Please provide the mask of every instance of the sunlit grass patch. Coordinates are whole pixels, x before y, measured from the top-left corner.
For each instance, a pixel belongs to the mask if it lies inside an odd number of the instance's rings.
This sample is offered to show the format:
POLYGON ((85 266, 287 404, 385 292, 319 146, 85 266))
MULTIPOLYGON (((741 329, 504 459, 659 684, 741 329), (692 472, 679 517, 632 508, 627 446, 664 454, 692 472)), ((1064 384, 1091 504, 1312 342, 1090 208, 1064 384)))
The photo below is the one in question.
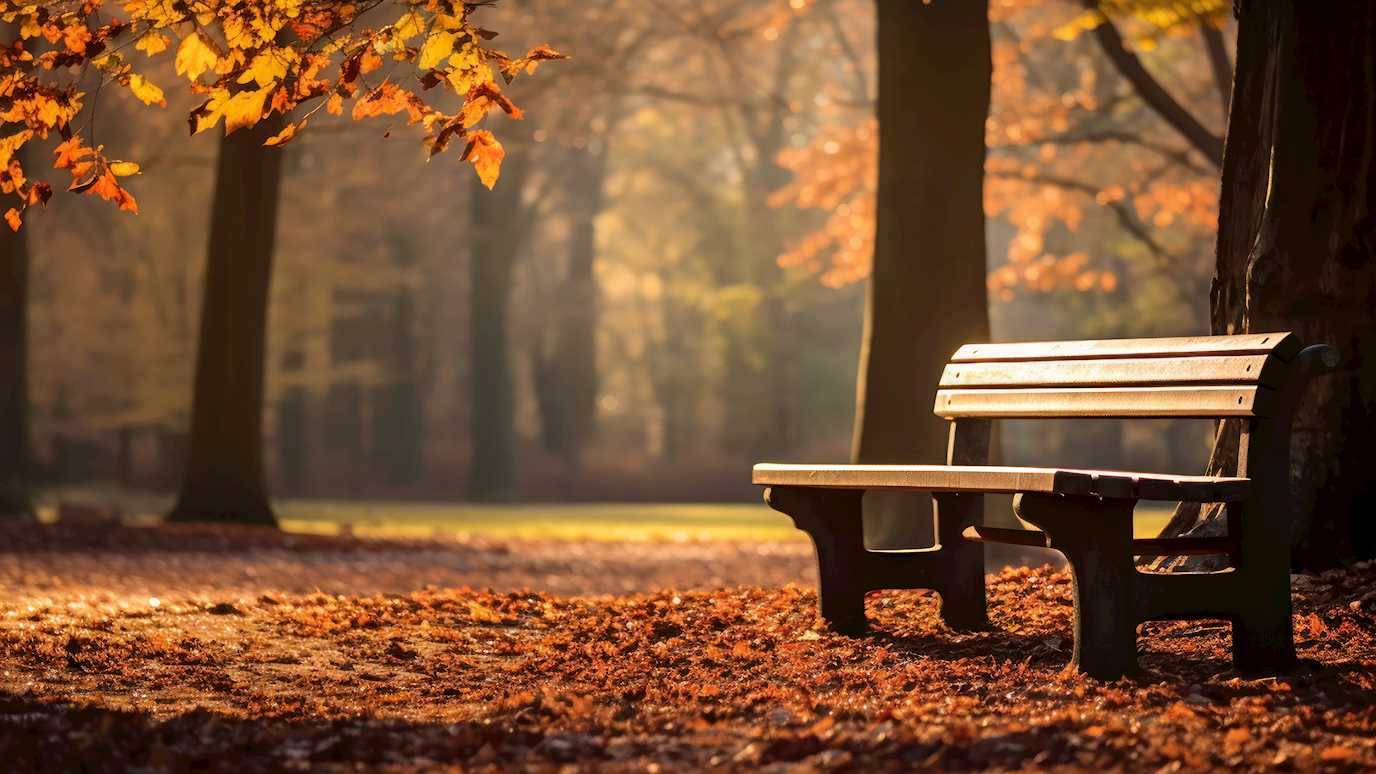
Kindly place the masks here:
MULTIPOLYGON (((448 535, 466 535, 504 539, 563 539, 648 541, 729 540, 805 540, 787 517, 757 503, 589 503, 483 504, 428 502, 286 499, 275 502, 285 531, 331 535, 344 533, 377 537, 428 537, 448 535)), ((118 509, 125 523, 155 525, 171 503, 167 496, 84 490, 64 493, 61 500, 99 504, 118 509)), ((1133 529, 1138 537, 1155 536, 1170 518, 1170 506, 1162 503, 1142 503, 1137 511, 1133 529)), ((40 520, 51 523, 57 519, 55 495, 39 505, 40 520)))

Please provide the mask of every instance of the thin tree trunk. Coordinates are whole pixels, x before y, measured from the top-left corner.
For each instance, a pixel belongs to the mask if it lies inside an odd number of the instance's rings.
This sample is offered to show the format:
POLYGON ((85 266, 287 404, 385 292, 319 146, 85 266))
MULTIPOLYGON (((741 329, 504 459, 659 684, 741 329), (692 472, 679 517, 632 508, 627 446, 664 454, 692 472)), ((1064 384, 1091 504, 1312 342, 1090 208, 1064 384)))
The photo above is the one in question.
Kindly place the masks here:
MULTIPOLYGON (((278 473, 281 486, 286 492, 299 494, 306 488, 309 468, 307 460, 309 452, 308 389, 300 384, 292 384, 284 389, 277 408, 276 436, 278 473)), ((282 370, 288 378, 298 377, 304 368, 305 355, 299 348, 293 348, 282 357, 282 370)))
POLYGON ((474 176, 470 196, 470 358, 471 405, 470 412, 472 453, 467 496, 477 500, 502 499, 514 490, 516 439, 514 382, 511 363, 509 313, 515 264, 521 237, 514 225, 519 222, 525 163, 523 155, 506 161, 498 186, 490 192, 474 176))
MULTIPOLYGON (((877 0, 878 18, 880 146, 876 246, 873 269, 868 288, 858 388, 853 459, 860 463, 936 463, 944 461, 948 424, 932 415, 930 400, 946 360, 962 343, 988 340, 985 228, 983 207, 984 129, 989 107, 992 66, 987 3, 976 0, 934 0, 929 4, 900 0, 877 0)), ((888 546, 910 545, 920 536, 921 514, 930 514, 929 496, 911 496, 878 512, 867 507, 869 537, 888 546)))
MULTIPOLYGON (((1250 1, 1240 6, 1238 51, 1233 103, 1225 156, 1216 269, 1212 297, 1214 333, 1295 330, 1306 342, 1335 344, 1343 359, 1338 374, 1317 381, 1301 405, 1292 439, 1291 490, 1296 519, 1292 541, 1297 569, 1316 570, 1376 554, 1376 353, 1376 4, 1362 0, 1336 0, 1327 3, 1250 1)), ((1221 530, 1222 516, 1217 511, 1180 508, 1163 534, 1198 534, 1221 530)), ((1237 446, 1237 428, 1224 422, 1209 467, 1214 472, 1228 471, 1237 446)), ((1175 562, 1171 566, 1193 568, 1197 562, 1175 562)))
POLYGON ((391 292, 386 351, 380 354, 387 367, 384 384, 373 391, 373 454, 375 463, 382 471, 388 483, 396 485, 412 483, 420 477, 423 466, 424 428, 423 408, 418 381, 415 335, 415 289, 411 281, 415 245, 403 234, 393 234, 392 239, 393 265, 404 275, 401 284, 391 292))
POLYGON ((274 114, 256 127, 241 130, 221 141, 213 199, 186 469, 176 505, 168 517, 168 521, 207 521, 277 525, 266 491, 263 470, 262 431, 267 322, 282 156, 280 150, 262 147, 263 141, 282 129, 282 116, 274 114))
POLYGON ((30 498, 29 478, 30 464, 28 387, 28 279, 29 257, 25 231, 14 232, 6 226, 0 226, 0 520, 33 520, 34 514, 30 498))
POLYGON ((558 301, 559 314, 553 362, 558 381, 559 398, 551 402, 558 426, 554 439, 568 469, 575 473, 581 466, 582 454, 592 434, 595 419, 598 382, 596 339, 598 318, 598 297, 594 268, 597 253, 595 220, 603 209, 607 155, 604 147, 575 150, 566 195, 572 226, 570 237, 567 276, 558 301))

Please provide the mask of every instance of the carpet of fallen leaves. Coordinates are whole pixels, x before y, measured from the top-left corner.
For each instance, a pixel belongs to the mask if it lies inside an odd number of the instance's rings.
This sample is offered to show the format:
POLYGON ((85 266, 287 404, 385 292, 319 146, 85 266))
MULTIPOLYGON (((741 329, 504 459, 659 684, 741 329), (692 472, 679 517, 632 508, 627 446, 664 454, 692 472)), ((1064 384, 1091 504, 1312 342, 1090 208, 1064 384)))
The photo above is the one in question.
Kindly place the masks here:
POLYGON ((1160 623, 1143 627, 1140 676, 1105 685, 1068 673, 1071 595, 1068 575, 1051 567, 1009 569, 990 578, 992 631, 961 633, 943 627, 929 592, 882 592, 869 598, 873 634, 854 639, 828 633, 815 617, 807 544, 566 544, 364 540, 287 536, 250 530, 85 528, 0 528, 0 758, 9 770, 211 770, 411 768, 668 771, 718 766, 728 769, 1160 769, 1347 770, 1376 767, 1376 563, 1295 581, 1297 637, 1303 662, 1294 674, 1258 678, 1231 671, 1226 624, 1214 622, 1160 623), (486 576, 501 591, 441 588, 426 583, 482 585, 486 576))

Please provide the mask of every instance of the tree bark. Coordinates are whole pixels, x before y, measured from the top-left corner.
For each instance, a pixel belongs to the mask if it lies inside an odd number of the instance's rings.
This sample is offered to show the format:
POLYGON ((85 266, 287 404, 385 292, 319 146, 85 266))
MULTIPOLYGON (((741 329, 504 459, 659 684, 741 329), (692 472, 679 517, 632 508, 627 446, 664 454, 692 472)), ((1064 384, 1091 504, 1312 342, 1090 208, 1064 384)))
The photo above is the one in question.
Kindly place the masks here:
POLYGON ((277 522, 266 493, 263 470, 262 429, 268 305, 277 217, 282 153, 261 144, 284 126, 282 116, 275 114, 253 128, 243 129, 221 140, 213 198, 186 467, 177 502, 167 521, 212 521, 276 526, 277 522))
MULTIPOLYGON (((1337 374, 1316 381, 1301 405, 1291 442, 1291 475, 1294 563, 1298 570, 1317 570, 1376 555, 1376 318, 1376 67, 1376 6, 1364 0, 1337 0, 1325 3, 1253 0, 1240 4, 1237 64, 1224 166, 1216 266, 1211 303, 1213 331, 1218 334, 1294 330, 1307 342, 1335 344, 1343 359, 1337 374)), ((1163 535, 1202 534, 1221 530, 1222 513, 1180 507, 1163 535)), ((1226 471, 1236 454, 1238 427, 1223 422, 1209 467, 1214 472, 1226 471)), ((1172 567, 1194 568, 1194 562, 1175 562, 1172 567)))
POLYGON ((34 513, 30 498, 29 476, 30 466, 28 385, 28 278, 29 258, 26 234, 2 226, 0 230, 0 520, 34 520, 34 513))
POLYGON ((526 158, 522 153, 504 163, 502 178, 494 190, 488 191, 474 176, 470 196, 470 358, 471 403, 470 412, 472 453, 467 496, 476 500, 500 499, 510 495, 515 485, 515 459, 516 443, 514 382, 511 363, 509 313, 515 264, 521 240, 519 227, 526 158))
MULTIPOLYGON (((983 191, 985 123, 989 107, 992 66, 987 3, 974 0, 934 0, 929 4, 900 0, 877 0, 878 18, 880 144, 876 243, 873 270, 868 286, 858 388, 853 459, 859 463, 938 463, 944 461, 949 424, 931 414, 930 400, 947 358, 964 342, 989 340, 983 191)), ((930 531, 930 497, 913 495, 878 512, 866 507, 870 540, 896 548, 920 538, 914 526, 930 531)))

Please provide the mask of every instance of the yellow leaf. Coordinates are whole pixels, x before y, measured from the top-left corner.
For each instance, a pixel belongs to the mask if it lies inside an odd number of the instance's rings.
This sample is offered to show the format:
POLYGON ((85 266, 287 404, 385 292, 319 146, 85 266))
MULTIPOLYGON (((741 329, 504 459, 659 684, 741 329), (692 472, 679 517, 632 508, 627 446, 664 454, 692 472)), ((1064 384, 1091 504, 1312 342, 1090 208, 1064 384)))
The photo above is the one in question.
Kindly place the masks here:
POLYGON ((159 33, 149 32, 139 39, 135 44, 135 48, 144 52, 147 56, 151 57, 167 49, 170 44, 170 39, 165 35, 159 33))
POLYGON ((412 10, 397 20, 393 25, 393 32, 396 37, 397 42, 404 42, 421 34, 424 30, 424 20, 419 12, 412 10))
POLYGON ((293 123, 289 124, 282 130, 264 142, 265 146, 272 147, 281 146, 292 140, 296 135, 298 131, 306 126, 308 119, 304 119, 297 123, 293 123))
POLYGON ((6 221, 13 231, 19 231, 22 224, 22 219, 18 210, 12 207, 8 209, 4 216, 6 221))
POLYGON ((276 83, 285 77, 289 66, 292 62, 294 52, 287 51, 277 52, 270 49, 258 53, 237 81, 241 84, 247 84, 251 82, 256 82, 258 86, 263 87, 276 83))
POLYGON ((26 129, 21 131, 0 140, 0 166, 8 167, 10 161, 16 151, 33 137, 33 130, 26 129))
POLYGON ((435 26, 440 29, 454 32, 458 32, 464 30, 464 19, 460 16, 455 16, 441 13, 435 15, 435 26))
POLYGON ((214 90, 206 102, 191 112, 189 118, 192 125, 192 134, 197 134, 216 125, 224 114, 225 108, 231 97, 226 89, 221 88, 214 90))
POLYGON ((326 103, 326 111, 333 115, 342 115, 343 99, 340 94, 331 94, 326 103))
POLYGON ((196 32, 184 39, 179 46, 175 59, 175 66, 177 74, 185 74, 189 80, 194 81, 199 78, 202 73, 214 67, 219 59, 219 55, 213 46, 201 32, 196 32))
POLYGON ((469 142, 463 154, 463 159, 472 163, 481 181, 488 189, 492 189, 500 177, 500 169, 505 153, 503 146, 489 130, 479 130, 471 134, 469 142))
POLYGON ((268 94, 275 87, 268 87, 262 89, 239 92, 229 99, 225 104, 223 109, 226 135, 231 134, 241 128, 253 126, 261 120, 265 101, 268 94))
POLYGON ((165 106, 166 102, 163 91, 157 86, 147 80, 144 76, 137 74, 130 74, 128 85, 131 92, 145 104, 165 106))
POLYGON ((137 163, 125 161, 111 161, 109 164, 109 170, 115 175, 121 177, 136 175, 140 173, 140 168, 137 163))
POLYGON ((455 41, 457 37, 455 33, 442 30, 435 30, 427 38, 419 54, 418 67, 427 70, 433 68, 450 55, 453 51, 455 41))

